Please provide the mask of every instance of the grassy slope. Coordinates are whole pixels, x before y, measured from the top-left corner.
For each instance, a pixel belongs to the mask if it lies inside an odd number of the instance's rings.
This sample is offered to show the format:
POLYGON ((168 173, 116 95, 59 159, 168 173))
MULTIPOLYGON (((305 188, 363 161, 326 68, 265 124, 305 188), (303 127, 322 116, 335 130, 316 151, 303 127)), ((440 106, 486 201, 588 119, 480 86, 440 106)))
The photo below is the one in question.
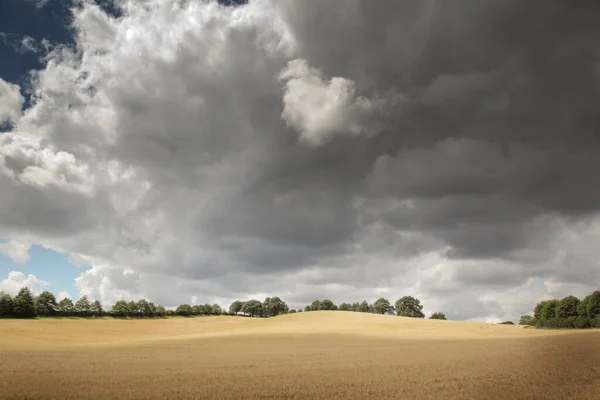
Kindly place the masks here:
POLYGON ((319 334, 341 334, 356 336, 392 339, 465 339, 520 338, 565 334, 567 332, 531 330, 518 326, 466 322, 417 319, 338 311, 331 312, 324 311, 285 315, 268 319, 233 317, 210 317, 136 320, 106 319, 51 319, 29 320, 0 320, 0 349, 19 349, 104 346, 109 345, 128 345, 135 342, 143 342, 230 336, 260 335, 319 334))
POLYGON ((597 399, 600 392, 600 368, 598 362, 600 339, 598 332, 572 332, 532 330, 514 326, 446 321, 421 320, 345 312, 311 312, 265 319, 227 317, 179 318, 163 320, 89 320, 49 319, 24 321, 0 319, 0 398, 57 399, 397 399, 597 399))

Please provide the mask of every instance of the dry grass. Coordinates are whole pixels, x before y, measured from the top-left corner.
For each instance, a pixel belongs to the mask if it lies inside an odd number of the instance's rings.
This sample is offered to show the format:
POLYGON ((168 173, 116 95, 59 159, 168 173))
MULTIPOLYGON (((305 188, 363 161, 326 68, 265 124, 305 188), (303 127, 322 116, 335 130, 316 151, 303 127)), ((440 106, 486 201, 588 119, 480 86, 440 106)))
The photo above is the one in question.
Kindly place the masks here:
POLYGON ((217 317, 159 320, 76 320, 0 321, 0 398, 182 399, 310 399, 373 398, 396 399, 600 399, 600 332, 539 331, 512 326, 444 321, 419 320, 343 312, 318 312, 283 316, 267 320, 227 317, 217 317))

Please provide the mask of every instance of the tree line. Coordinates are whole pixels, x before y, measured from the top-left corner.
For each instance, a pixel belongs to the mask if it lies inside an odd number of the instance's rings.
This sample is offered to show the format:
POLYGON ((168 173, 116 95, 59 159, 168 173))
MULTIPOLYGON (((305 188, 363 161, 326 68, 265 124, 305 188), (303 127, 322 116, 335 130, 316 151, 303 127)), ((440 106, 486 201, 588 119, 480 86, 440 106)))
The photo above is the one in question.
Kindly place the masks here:
MULTIPOLYGON (((334 304, 331 300, 327 299, 323 300, 315 300, 304 308, 304 312, 324 310, 335 310, 356 312, 380 314, 383 315, 396 315, 404 317, 419 318, 425 318, 425 314, 422 312, 423 306, 419 300, 411 296, 404 296, 396 301, 393 305, 386 298, 380 298, 371 304, 366 301, 350 303, 343 302, 338 305, 334 304)), ((441 312, 434 312, 429 319, 439 319, 446 320, 445 314, 441 312)))
POLYGON ((574 296, 568 296, 560 300, 556 299, 541 302, 536 305, 533 311, 533 315, 525 315, 520 318, 520 325, 527 325, 542 328, 574 328, 578 329, 595 328, 600 328, 600 291, 596 291, 581 300, 574 296))
POLYGON ((157 305, 145 299, 137 301, 130 301, 120 300, 115 303, 110 310, 104 310, 100 301, 92 301, 85 295, 75 302, 68 298, 64 298, 58 301, 52 293, 45 291, 35 297, 27 287, 20 289, 17 295, 13 297, 6 293, 0 292, 0 317, 11 318, 60 317, 129 317, 133 318, 138 317, 148 318, 153 317, 206 315, 219 315, 223 313, 220 306, 216 304, 195 305, 183 304, 172 310, 161 305, 157 305))
MULTIPOLYGON (((401 297, 393 306, 387 299, 381 298, 371 304, 366 301, 353 303, 342 303, 338 306, 330 300, 316 300, 302 310, 290 309, 286 303, 279 297, 268 297, 262 302, 254 299, 246 301, 233 301, 228 310, 224 310, 217 304, 192 305, 183 303, 174 309, 168 309, 161 305, 157 305, 145 299, 134 301, 118 300, 110 310, 104 310, 100 301, 96 300, 90 300, 87 296, 83 296, 75 302, 69 298, 64 298, 58 301, 52 292, 44 291, 35 297, 29 288, 23 287, 14 297, 7 293, 0 292, 0 318, 70 317, 141 317, 145 318, 174 316, 233 315, 267 318, 285 314, 305 311, 334 310, 395 315, 417 318, 424 318, 423 307, 418 299, 410 296, 401 297)), ((430 319, 446 319, 445 315, 439 311, 431 315, 430 319)))

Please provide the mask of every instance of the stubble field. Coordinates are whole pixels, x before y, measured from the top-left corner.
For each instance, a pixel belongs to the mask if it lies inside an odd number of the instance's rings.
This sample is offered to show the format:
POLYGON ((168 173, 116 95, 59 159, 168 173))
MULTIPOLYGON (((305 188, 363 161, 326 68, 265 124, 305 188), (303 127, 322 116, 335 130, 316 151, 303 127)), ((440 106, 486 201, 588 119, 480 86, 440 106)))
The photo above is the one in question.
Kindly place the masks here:
POLYGON ((266 319, 231 317, 179 318, 164 320, 85 320, 53 319, 26 321, 0 320, 0 398, 31 399, 388 399, 600 399, 600 332, 542 331, 513 326, 445 321, 422 320, 344 312, 311 312, 266 319))

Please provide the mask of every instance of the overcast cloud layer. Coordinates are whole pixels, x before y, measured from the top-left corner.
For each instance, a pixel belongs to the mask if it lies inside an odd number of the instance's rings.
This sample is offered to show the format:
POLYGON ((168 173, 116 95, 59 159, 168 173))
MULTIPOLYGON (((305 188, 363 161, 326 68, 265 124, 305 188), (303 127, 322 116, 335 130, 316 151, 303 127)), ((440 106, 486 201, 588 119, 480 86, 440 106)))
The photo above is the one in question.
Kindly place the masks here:
MULTIPOLYGON (((325 296, 337 302, 416 295, 430 312, 440 310, 453 319, 495 320, 519 317, 547 296, 582 295, 599 288, 600 222, 600 46, 600 7, 593 1, 378 0, 298 1, 252 0, 248 6, 229 8, 198 1, 121 1, 123 16, 116 20, 85 0, 74 12, 77 49, 55 49, 34 81, 33 107, 23 110, 19 88, 0 80, 0 118, 14 127, 0 137, 0 236, 12 240, 3 247, 18 261, 26 260, 29 244, 36 243, 70 254, 73 263, 93 265, 76 280, 81 293, 106 302, 143 297, 170 306, 185 302, 229 304, 230 300, 279 295, 295 308, 325 296)), ((2 285, 29 281, 43 287, 36 277, 12 274, 2 285)))

